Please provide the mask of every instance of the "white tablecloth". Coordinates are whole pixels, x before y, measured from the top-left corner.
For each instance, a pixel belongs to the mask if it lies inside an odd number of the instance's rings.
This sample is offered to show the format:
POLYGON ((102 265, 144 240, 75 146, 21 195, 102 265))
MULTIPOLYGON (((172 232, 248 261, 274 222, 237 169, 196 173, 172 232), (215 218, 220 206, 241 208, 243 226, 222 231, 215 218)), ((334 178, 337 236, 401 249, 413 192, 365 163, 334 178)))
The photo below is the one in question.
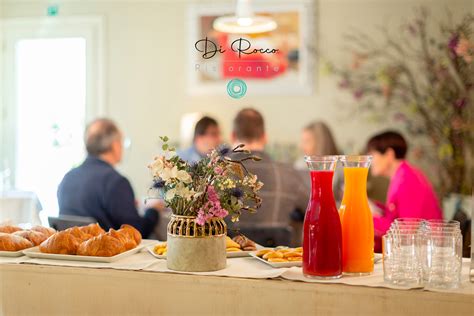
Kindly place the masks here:
MULTIPOLYGON (((0 264, 5 263, 16 263, 60 266, 94 268, 104 268, 122 270, 137 270, 153 272, 216 276, 256 279, 266 279, 281 278, 294 281, 299 281, 311 283, 326 283, 373 287, 378 287, 407 290, 412 288, 403 288, 393 286, 384 282, 383 275, 382 263, 376 263, 372 274, 367 276, 343 276, 342 278, 333 280, 318 280, 306 278, 302 273, 302 269, 297 267, 276 269, 251 257, 241 258, 232 258, 227 260, 227 267, 222 270, 211 272, 179 272, 167 269, 166 260, 162 259, 157 259, 150 254, 145 250, 139 253, 112 263, 102 263, 39 259, 28 258, 24 256, 19 258, 10 258, 0 257, 0 264)), ((470 259, 463 259, 462 282, 460 289, 446 290, 440 292, 447 292, 474 295, 474 283, 469 283, 469 275, 470 259)))

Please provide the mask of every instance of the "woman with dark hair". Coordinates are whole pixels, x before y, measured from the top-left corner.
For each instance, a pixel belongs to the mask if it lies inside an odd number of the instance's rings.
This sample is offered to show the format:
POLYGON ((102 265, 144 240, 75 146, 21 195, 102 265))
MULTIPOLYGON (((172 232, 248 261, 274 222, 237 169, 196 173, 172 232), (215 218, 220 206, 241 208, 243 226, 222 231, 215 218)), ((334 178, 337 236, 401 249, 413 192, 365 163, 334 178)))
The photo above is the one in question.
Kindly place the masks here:
POLYGON ((392 222, 398 217, 432 219, 438 219, 442 218, 442 213, 435 193, 429 181, 422 172, 409 164, 405 159, 407 151, 407 144, 403 136, 396 132, 392 131, 387 131, 372 137, 367 144, 367 150, 369 154, 373 156, 371 171, 372 175, 377 176, 382 176, 390 178, 390 183, 382 215, 374 215, 375 250, 380 252, 380 238, 389 228, 392 222))

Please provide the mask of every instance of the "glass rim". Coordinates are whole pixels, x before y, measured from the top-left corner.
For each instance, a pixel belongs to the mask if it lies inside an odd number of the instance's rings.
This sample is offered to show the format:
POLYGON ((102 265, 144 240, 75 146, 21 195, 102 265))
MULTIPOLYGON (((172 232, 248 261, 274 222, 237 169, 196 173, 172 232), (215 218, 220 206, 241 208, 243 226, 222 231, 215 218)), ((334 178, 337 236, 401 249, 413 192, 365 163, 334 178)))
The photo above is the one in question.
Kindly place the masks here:
POLYGON ((397 218, 393 221, 398 223, 413 222, 417 223, 424 222, 427 220, 420 218, 412 218, 405 217, 401 218, 397 218))
POLYGON ((373 158, 373 156, 371 155, 339 155, 339 160, 343 162, 371 162, 373 158))
POLYGON ((306 156, 305 154, 304 159, 304 161, 307 162, 337 162, 339 159, 339 155, 310 155, 306 156))

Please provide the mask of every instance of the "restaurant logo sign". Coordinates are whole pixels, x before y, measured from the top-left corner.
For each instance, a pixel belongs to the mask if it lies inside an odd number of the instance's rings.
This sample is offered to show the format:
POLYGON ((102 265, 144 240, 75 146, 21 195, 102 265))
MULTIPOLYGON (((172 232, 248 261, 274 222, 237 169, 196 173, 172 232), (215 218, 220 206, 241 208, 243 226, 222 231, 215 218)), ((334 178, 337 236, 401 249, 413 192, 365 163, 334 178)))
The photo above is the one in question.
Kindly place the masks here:
POLYGON ((241 37, 231 40, 221 40, 222 45, 218 45, 216 42, 206 37, 195 42, 194 46, 196 51, 199 53, 200 61, 195 63, 195 71, 214 77, 218 77, 222 79, 232 78, 227 85, 227 93, 233 98, 239 99, 246 95, 247 90, 247 86, 241 78, 268 78, 281 71, 278 65, 273 65, 269 62, 270 56, 279 52, 279 49, 273 48, 255 48, 249 40, 241 37), (211 62, 210 60, 219 57, 217 60, 211 62))

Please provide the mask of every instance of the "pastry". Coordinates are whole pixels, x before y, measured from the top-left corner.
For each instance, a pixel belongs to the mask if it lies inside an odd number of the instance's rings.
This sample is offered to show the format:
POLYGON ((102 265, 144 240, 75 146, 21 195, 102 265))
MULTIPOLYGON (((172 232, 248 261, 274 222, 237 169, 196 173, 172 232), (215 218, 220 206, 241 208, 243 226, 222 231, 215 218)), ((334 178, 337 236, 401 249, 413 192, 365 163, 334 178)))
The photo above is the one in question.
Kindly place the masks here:
POLYGON ((60 254, 67 254, 72 255, 76 254, 78 248, 81 242, 79 238, 75 237, 71 231, 71 230, 67 229, 67 230, 56 233, 50 237, 40 244, 39 248, 41 252, 45 253, 60 254))
POLYGON ((234 241, 240 245, 240 248, 245 250, 246 251, 253 251, 257 250, 255 242, 242 235, 238 235, 233 238, 234 241))
POLYGON ((82 229, 78 227, 72 227, 65 230, 63 231, 71 234, 75 237, 81 242, 85 241, 89 239, 94 236, 92 236, 82 231, 82 229))
POLYGON ((241 248, 239 244, 231 239, 232 238, 228 237, 226 239, 226 248, 236 248, 240 249, 241 248))
POLYGON ((280 262, 278 263, 284 262, 288 262, 288 260, 281 258, 270 258, 269 257, 268 262, 280 262))
POLYGON ((34 226, 29 230, 34 231, 36 231, 42 233, 48 237, 49 237, 55 233, 56 233, 56 230, 52 228, 40 226, 34 226))
POLYGON ((40 244, 48 238, 48 236, 40 232, 31 230, 25 230, 23 231, 18 231, 12 234, 13 235, 20 236, 30 241, 34 246, 38 246, 40 244))
POLYGON ((226 252, 236 252, 243 251, 239 248, 231 247, 230 248, 226 248, 226 252))
POLYGON ((5 226, 0 226, 0 233, 5 233, 9 234, 13 233, 17 231, 21 231, 22 229, 20 227, 9 225, 3 225, 5 226))
POLYGON ((261 257, 262 257, 267 253, 272 251, 274 250, 268 249, 263 249, 259 250, 256 254, 256 256, 261 257))
POLYGON ((281 252, 275 251, 271 251, 267 253, 261 257, 266 260, 267 260, 271 258, 283 258, 283 254, 281 252))
POLYGON ((33 247, 33 244, 28 240, 20 236, 11 234, 4 233, 0 233, 0 251, 19 251, 28 248, 33 247))
POLYGON ((78 228, 84 233, 93 236, 97 236, 105 233, 105 232, 100 226, 98 223, 93 223, 95 224, 91 224, 78 228))
POLYGON ((120 229, 118 230, 110 229, 108 233, 106 233, 112 237, 117 238, 124 246, 126 250, 129 250, 134 248, 138 245, 137 244, 134 238, 128 233, 127 229, 120 229))
POLYGON ((301 256, 299 257, 291 257, 285 258, 289 261, 302 261, 303 258, 301 256))
POLYGON ((121 253, 126 251, 125 245, 118 239, 107 234, 101 234, 103 235, 96 236, 82 243, 77 250, 77 254, 83 256, 89 256, 110 257, 121 253))
POLYGON ((302 255, 301 253, 293 251, 291 251, 283 253, 284 258, 295 257, 301 257, 302 255))
POLYGON ((133 239, 134 239, 137 245, 141 245, 140 244, 142 240, 142 236, 140 232, 137 229, 130 225, 124 224, 123 226, 122 224, 119 230, 120 231, 122 231, 127 234, 133 239))

